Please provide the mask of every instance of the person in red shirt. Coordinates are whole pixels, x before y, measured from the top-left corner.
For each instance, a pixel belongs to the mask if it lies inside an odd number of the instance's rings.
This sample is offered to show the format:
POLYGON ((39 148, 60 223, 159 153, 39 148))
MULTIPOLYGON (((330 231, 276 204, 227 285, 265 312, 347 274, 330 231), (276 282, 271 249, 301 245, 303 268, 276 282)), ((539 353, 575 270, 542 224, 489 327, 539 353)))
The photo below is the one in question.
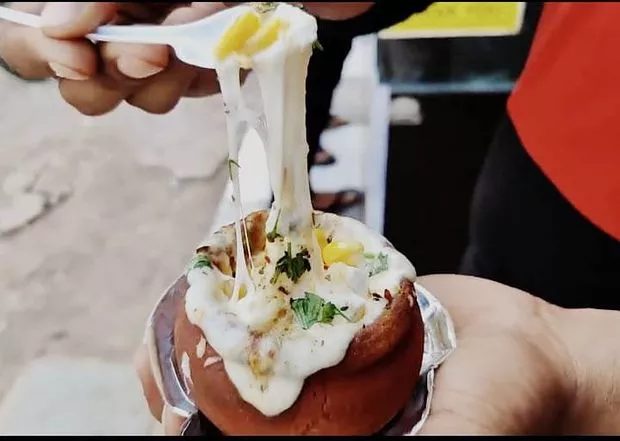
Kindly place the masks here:
POLYGON ((561 306, 620 309, 620 292, 617 286, 620 275, 620 106, 616 105, 620 94, 620 54, 617 49, 620 42, 619 3, 559 3, 545 3, 527 62, 515 88, 508 101, 508 116, 500 128, 484 165, 473 200, 470 245, 466 254, 463 269, 466 274, 478 275, 520 288, 561 306))

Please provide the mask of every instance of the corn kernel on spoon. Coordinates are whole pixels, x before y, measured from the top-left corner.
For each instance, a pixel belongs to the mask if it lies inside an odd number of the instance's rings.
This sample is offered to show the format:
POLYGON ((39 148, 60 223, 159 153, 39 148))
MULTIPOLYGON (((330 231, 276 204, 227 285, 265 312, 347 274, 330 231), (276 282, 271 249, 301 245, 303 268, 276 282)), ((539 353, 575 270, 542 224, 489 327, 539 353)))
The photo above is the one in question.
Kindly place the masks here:
MULTIPOLYGON (((251 6, 245 5, 238 5, 221 11, 197 21, 187 24, 166 26, 158 25, 134 25, 130 26, 118 25, 106 25, 98 27, 94 32, 85 36, 92 41, 151 44, 162 44, 172 47, 178 59, 187 64, 210 69, 214 68, 216 61, 215 50, 227 29, 238 19, 244 16, 253 16, 247 13, 253 10, 251 6)), ((41 27, 40 16, 19 11, 4 7, 0 7, 0 18, 18 24, 30 27, 41 27)))

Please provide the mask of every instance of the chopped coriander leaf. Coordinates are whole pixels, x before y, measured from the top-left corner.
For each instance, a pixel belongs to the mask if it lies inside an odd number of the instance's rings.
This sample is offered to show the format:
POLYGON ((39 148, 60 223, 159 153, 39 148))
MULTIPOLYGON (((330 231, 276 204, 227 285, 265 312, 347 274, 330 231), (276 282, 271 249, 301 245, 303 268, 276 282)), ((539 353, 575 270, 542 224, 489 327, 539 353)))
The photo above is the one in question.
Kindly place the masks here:
POLYGON ((278 213, 273 229, 268 233, 266 237, 269 242, 274 242, 276 238, 281 237, 277 230, 279 222, 281 211, 279 209, 278 213))
POLYGON ((291 299, 291 307, 296 315, 303 329, 306 330, 316 323, 330 324, 337 314, 341 316, 348 321, 350 321, 342 311, 331 302, 327 302, 317 295, 310 292, 305 292, 305 298, 291 299))
POLYGON ((312 45, 313 49, 317 49, 318 50, 323 51, 324 49, 320 42, 317 40, 315 40, 312 45))
POLYGON ((296 315, 303 329, 307 330, 314 324, 318 322, 318 318, 321 313, 322 306, 324 302, 322 298, 311 293, 306 292, 304 298, 294 299, 290 299, 291 307, 296 315))
POLYGON ((240 166, 236 160, 228 158, 228 166, 229 174, 231 181, 233 178, 233 166, 235 166, 238 168, 240 168, 240 166))
POLYGON ((212 263, 209 258, 203 255, 199 255, 193 258, 190 268, 191 269, 205 268, 204 267, 212 268, 212 263))
POLYGON ((309 259, 309 253, 307 249, 303 249, 294 256, 292 256, 291 243, 288 243, 288 248, 283 256, 277 261, 273 277, 271 279, 272 284, 276 283, 280 274, 286 274, 293 283, 295 283, 300 279, 304 272, 311 270, 309 259))
POLYGON ((385 253, 380 253, 369 260, 366 266, 368 271, 369 277, 371 277, 382 272, 386 271, 388 268, 388 255, 385 253))
POLYGON ((344 318, 348 321, 350 321, 337 306, 330 302, 326 302, 322 308, 321 313, 318 320, 319 323, 331 323, 337 314, 338 315, 344 318))

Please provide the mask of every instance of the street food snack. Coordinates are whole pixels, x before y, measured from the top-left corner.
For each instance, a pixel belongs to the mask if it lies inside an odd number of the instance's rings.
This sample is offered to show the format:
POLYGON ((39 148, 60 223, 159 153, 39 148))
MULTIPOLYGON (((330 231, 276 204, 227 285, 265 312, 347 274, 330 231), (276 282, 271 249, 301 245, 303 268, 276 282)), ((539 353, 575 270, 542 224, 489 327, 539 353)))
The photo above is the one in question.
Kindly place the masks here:
POLYGON ((228 435, 259 434, 318 434, 369 435, 377 432, 393 418, 410 398, 418 378, 423 354, 424 330, 413 286, 415 272, 409 262, 378 235, 369 231, 358 221, 326 213, 315 213, 316 248, 299 248, 283 237, 270 242, 265 227, 269 211, 258 211, 245 218, 252 251, 251 277, 255 287, 242 286, 234 293, 234 278, 236 238, 233 224, 222 228, 198 251, 185 279, 185 301, 177 316, 174 334, 177 362, 196 405, 221 431, 228 435), (321 260, 310 258, 315 251, 321 260))
POLYGON ((229 139, 229 167, 238 214, 236 221, 213 234, 197 251, 183 281, 184 300, 177 314, 174 332, 176 362, 194 403, 225 435, 372 435, 386 425, 408 402, 419 377, 424 345, 424 328, 414 288, 415 274, 414 266, 382 237, 354 219, 313 211, 309 186, 305 121, 305 82, 307 65, 317 38, 316 20, 297 7, 282 3, 266 12, 250 9, 229 27, 215 53, 219 61, 217 72, 225 105, 229 139), (274 201, 270 209, 245 215, 241 202, 238 175, 238 151, 248 122, 239 80, 240 68, 250 68, 257 74, 262 96, 266 126, 263 134, 274 201))

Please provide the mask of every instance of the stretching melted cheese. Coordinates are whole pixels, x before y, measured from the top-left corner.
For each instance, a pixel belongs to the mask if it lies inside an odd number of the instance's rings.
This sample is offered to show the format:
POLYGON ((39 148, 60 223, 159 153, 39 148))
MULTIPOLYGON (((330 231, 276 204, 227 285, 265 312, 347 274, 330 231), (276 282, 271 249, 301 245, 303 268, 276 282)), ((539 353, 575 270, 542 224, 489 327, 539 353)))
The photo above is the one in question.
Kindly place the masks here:
MULTIPOLYGON (((230 168, 238 219, 235 223, 237 257, 234 275, 226 275, 211 264, 190 268, 186 277, 190 286, 186 294, 186 313, 190 322, 200 328, 211 346, 221 358, 230 379, 243 399, 267 416, 278 415, 294 404, 307 377, 320 370, 341 363, 355 334, 380 316, 389 302, 383 295, 386 290, 397 296, 402 278, 415 279, 415 270, 405 257, 390 247, 380 235, 371 232, 362 224, 354 220, 327 214, 313 214, 309 186, 305 116, 305 83, 307 67, 316 37, 316 19, 288 3, 264 15, 252 11, 232 25, 217 50, 220 61, 217 71, 226 110, 229 144, 230 168), (243 221, 245 214, 241 205, 237 163, 239 148, 247 127, 248 114, 245 109, 239 79, 240 68, 252 68, 258 77, 266 121, 265 145, 274 200, 266 225, 267 241, 264 251, 253 253, 243 245, 248 243, 243 221)), ((197 348, 197 357, 204 355, 204 348, 197 348)))

